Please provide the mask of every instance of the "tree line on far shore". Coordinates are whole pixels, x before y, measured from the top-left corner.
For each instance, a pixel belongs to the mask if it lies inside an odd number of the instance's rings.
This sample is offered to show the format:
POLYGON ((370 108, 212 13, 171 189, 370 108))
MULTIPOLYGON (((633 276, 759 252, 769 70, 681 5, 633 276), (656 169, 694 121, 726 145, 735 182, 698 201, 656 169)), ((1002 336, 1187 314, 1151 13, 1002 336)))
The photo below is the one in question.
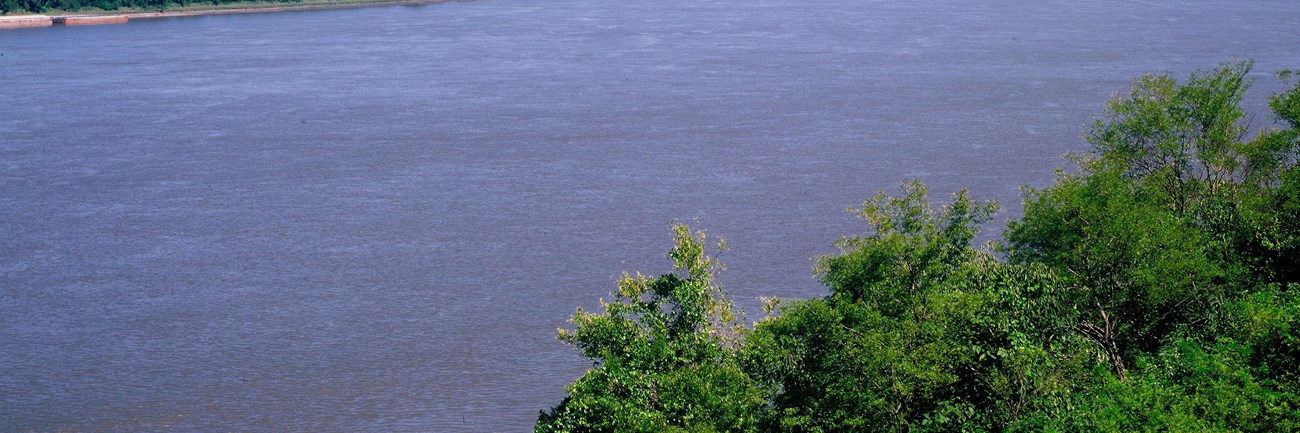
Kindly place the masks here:
POLYGON ((719 266, 705 232, 674 225, 673 271, 659 276, 626 275, 599 311, 578 310, 560 336, 594 364, 567 388, 567 398, 539 415, 536 432, 778 432, 1191 431, 1300 432, 1300 133, 1300 84, 1270 98, 1271 126, 1251 132, 1240 104, 1249 84, 1250 61, 1196 72, 1180 83, 1173 75, 1148 75, 1136 81, 1130 93, 1112 100, 1086 135, 1092 151, 1068 157, 1075 167, 1059 171, 1051 187, 1024 190, 1024 216, 1007 224, 999 241, 978 249, 971 242, 999 205, 958 192, 947 205, 932 205, 921 182, 904 182, 898 194, 879 193, 854 211, 866 221, 866 233, 837 241, 840 253, 818 259, 814 271, 830 293, 817 299, 767 301, 768 316, 746 327, 713 281, 719 266))
MULTIPOLYGON (((231 3, 246 3, 250 0, 206 0, 202 1, 182 0, 0 0, 0 13, 7 14, 21 14, 59 12, 72 12, 93 10, 112 11, 120 10, 145 11, 164 11, 170 9, 200 5, 210 5, 214 6, 231 3)), ((299 3, 303 0, 257 0, 261 3, 299 3)))

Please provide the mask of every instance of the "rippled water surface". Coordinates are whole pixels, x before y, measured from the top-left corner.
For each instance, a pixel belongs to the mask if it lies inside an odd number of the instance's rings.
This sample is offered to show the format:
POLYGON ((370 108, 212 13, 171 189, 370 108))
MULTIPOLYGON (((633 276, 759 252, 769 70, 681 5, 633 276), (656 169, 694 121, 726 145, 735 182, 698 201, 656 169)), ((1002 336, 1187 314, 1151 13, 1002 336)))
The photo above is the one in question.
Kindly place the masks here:
POLYGON ((723 284, 751 312, 759 295, 804 298, 825 293, 811 277, 811 256, 832 252, 831 240, 863 228, 844 209, 905 178, 923 178, 941 195, 963 186, 1018 210, 1018 185, 1046 185, 1061 153, 1086 149, 1078 134, 1107 98, 1144 71, 1186 72, 1238 57, 1258 60, 1253 108, 1279 84, 1267 74, 1300 64, 1300 2, 1289 0, 1122 1, 926 0, 492 0, 419 6, 141 20, 117 26, 7 30, 0 39, 0 432, 266 431, 289 432, 524 431, 588 365, 553 336, 576 305, 595 306, 621 270, 666 271, 669 221, 691 220, 730 239, 723 284))

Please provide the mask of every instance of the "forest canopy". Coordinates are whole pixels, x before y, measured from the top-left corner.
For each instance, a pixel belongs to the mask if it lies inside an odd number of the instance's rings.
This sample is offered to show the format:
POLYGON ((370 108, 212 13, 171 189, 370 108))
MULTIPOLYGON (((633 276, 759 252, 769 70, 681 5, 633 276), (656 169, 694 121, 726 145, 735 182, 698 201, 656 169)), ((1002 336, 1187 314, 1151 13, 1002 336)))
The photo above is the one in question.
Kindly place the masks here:
POLYGON ((934 205, 921 182, 905 181, 896 194, 879 193, 854 210, 866 223, 865 233, 837 241, 839 253, 817 259, 815 273, 830 293, 817 299, 768 301, 768 316, 744 327, 713 280, 719 266, 705 232, 674 224, 673 271, 659 276, 626 275, 599 313, 579 309, 559 336, 592 361, 592 368, 567 387, 568 397, 539 416, 536 432, 731 432, 1226 431, 1257 432, 1300 431, 1300 116, 1300 89, 1286 71, 1277 74, 1290 88, 1269 98, 1271 126, 1251 131, 1241 102, 1250 84, 1251 62, 1234 62, 1178 80, 1171 74, 1143 76, 1128 93, 1111 101, 1085 134, 1091 151, 1067 157, 1074 167, 1059 171, 1050 187, 1023 189, 1023 216, 1008 223, 992 247, 975 247, 971 242, 999 205, 958 191, 946 204, 934 205))

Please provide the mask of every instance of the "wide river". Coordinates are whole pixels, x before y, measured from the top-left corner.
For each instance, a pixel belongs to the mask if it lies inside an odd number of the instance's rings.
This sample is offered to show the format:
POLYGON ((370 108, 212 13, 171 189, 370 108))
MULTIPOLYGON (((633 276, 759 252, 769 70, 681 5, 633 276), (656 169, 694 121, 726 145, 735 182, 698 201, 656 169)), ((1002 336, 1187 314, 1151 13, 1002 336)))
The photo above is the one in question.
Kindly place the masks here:
POLYGON ((1020 185, 1048 185, 1065 152, 1087 150, 1079 134, 1112 95, 1145 71, 1185 73, 1239 57, 1256 59, 1253 128, 1272 125, 1261 101, 1282 86, 1270 73, 1300 66, 1300 3, 1293 0, 877 0, 492 0, 415 6, 138 20, 125 25, 0 31, 0 432, 272 431, 277 432, 520 432, 564 396, 563 388, 591 364, 553 337, 577 305, 595 308, 622 271, 667 272, 670 222, 681 218, 730 239, 722 283, 754 320, 759 296, 806 298, 827 293, 811 275, 811 257, 832 252, 835 237, 863 233, 865 225, 843 210, 906 178, 922 178, 940 198, 963 186, 1007 205, 1000 219, 1018 214, 1020 185))

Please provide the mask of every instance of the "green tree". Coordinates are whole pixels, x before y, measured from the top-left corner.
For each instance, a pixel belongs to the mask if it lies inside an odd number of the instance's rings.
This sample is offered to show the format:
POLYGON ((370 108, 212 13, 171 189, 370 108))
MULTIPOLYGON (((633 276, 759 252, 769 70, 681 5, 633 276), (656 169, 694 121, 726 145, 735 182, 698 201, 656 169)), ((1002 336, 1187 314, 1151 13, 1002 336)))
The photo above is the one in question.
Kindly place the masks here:
POLYGON ((738 366, 735 355, 742 331, 730 304, 713 282, 719 263, 707 253, 705 233, 691 231, 686 225, 673 225, 675 246, 669 253, 676 271, 652 279, 640 274, 623 276, 611 302, 602 302, 604 312, 592 313, 580 309, 570 320, 576 329, 559 331, 559 338, 575 346, 586 357, 594 360, 594 366, 567 388, 568 397, 551 411, 540 413, 536 432, 756 432, 758 407, 763 403, 761 391, 738 366))
POLYGON ((1004 264, 970 245, 978 227, 997 209, 996 203, 972 201, 964 190, 954 195, 951 205, 936 208, 926 201, 926 188, 918 182, 904 183, 899 197, 881 193, 854 211, 870 224, 870 235, 839 240, 840 254, 819 259, 817 270, 832 294, 823 298, 777 305, 779 313, 760 322, 746 344, 746 369, 770 391, 771 408, 764 420, 768 431, 844 432, 855 431, 991 431, 1004 429, 1013 420, 1042 406, 1060 405, 1069 394, 1075 377, 1089 374, 1096 358, 1090 347, 1062 332, 1055 320, 1057 292, 1069 291, 1048 268, 1004 264))
POLYGON ((1113 380, 1101 375, 1062 406, 1040 409, 1016 422, 1033 430, 1082 431, 1296 431, 1297 408, 1296 376, 1278 372, 1300 364, 1300 356, 1293 333, 1297 255, 1297 218, 1300 214, 1300 175, 1296 166, 1300 85, 1269 99, 1277 124, 1249 136, 1240 104, 1249 84, 1250 61, 1225 64, 1210 72, 1195 72, 1181 85, 1169 74, 1138 79, 1131 93, 1108 104, 1106 116, 1094 123, 1086 137, 1093 147, 1091 155, 1073 157, 1079 169, 1072 173, 1059 172, 1054 186, 1040 190, 1026 190, 1024 217, 1009 224, 1005 233, 1007 257, 1012 264, 1047 266, 1078 288, 1059 298, 1071 330, 1103 350, 1113 380))
MULTIPOLYGON (((1170 75, 1146 76, 1136 82, 1131 93, 1108 104, 1107 115, 1093 125, 1086 139, 1093 145, 1093 155, 1075 157, 1080 169, 1074 173, 1059 172, 1055 185, 1041 190, 1026 190, 1024 217, 1008 225, 1006 250, 1011 263, 1039 263, 1062 270, 1088 289, 1074 303, 1085 312, 1078 329, 1107 351, 1116 375, 1125 377, 1125 359, 1153 352, 1175 335, 1205 338, 1226 325, 1223 306, 1252 287, 1270 282, 1292 247, 1290 230, 1277 216, 1290 200, 1276 188, 1280 180, 1285 186, 1294 168, 1296 141, 1293 130, 1266 130, 1246 141, 1240 102, 1249 84, 1250 61, 1223 65, 1212 72, 1196 72, 1182 85, 1170 75)), ((1273 100, 1285 120, 1295 90, 1273 100)))
POLYGON ((1168 74, 1138 79, 1131 93, 1108 103, 1106 115, 1089 128, 1090 154, 1072 157, 1078 170, 1060 172, 1051 187, 1025 190, 1024 215, 1006 227, 1000 256, 972 246, 978 228, 998 209, 996 203, 973 201, 963 189, 944 207, 930 204, 924 184, 904 182, 899 195, 879 193, 854 211, 868 223, 868 234, 837 240, 838 254, 819 258, 814 272, 831 293, 808 301, 769 301, 768 315, 746 334, 712 282, 717 263, 704 252, 705 236, 675 225, 674 272, 655 278, 624 276, 615 299, 600 313, 577 312, 573 330, 560 335, 594 361, 594 367, 570 386, 567 399, 539 417, 537 431, 1016 432, 1061 431, 1300 431, 1300 280, 1300 85, 1270 98, 1275 125, 1248 135, 1241 107, 1251 63, 1237 62, 1193 74, 1182 84, 1168 74))

